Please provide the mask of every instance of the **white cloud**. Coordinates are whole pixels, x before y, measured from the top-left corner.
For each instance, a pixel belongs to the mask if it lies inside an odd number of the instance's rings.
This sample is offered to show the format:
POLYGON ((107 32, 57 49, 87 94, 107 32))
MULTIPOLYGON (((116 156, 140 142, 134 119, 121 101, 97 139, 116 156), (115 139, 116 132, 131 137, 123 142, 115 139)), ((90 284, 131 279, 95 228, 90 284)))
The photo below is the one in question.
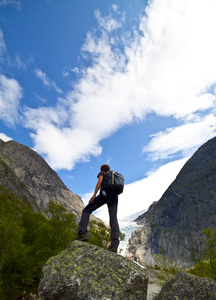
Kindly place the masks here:
POLYGON ((131 76, 132 85, 139 88, 139 95, 142 99, 141 109, 145 109, 149 108, 156 113, 160 115, 172 115, 179 117, 214 106, 215 96, 207 93, 209 86, 215 82, 216 76, 215 64, 214 54, 216 49, 216 43, 212 40, 213 28, 216 24, 212 11, 216 8, 216 4, 212 1, 207 1, 204 10, 202 1, 182 1, 186 4, 180 11, 179 7, 181 1, 156 1, 151 2, 153 3, 148 10, 148 16, 143 18, 140 27, 143 33, 143 38, 138 37, 134 46, 129 49, 129 60, 128 69, 131 76))
POLYGON ((216 117, 212 114, 206 116, 202 119, 196 122, 188 123, 184 125, 178 127, 170 128, 166 129, 164 132, 160 132, 154 135, 152 139, 143 149, 144 152, 149 152, 150 156, 153 160, 162 159, 166 158, 175 154, 176 152, 181 151, 186 154, 190 155, 193 151, 197 147, 205 142, 215 136, 216 130, 216 117))
POLYGON ((24 62, 22 58, 18 55, 16 55, 15 59, 15 63, 18 69, 20 70, 24 70, 24 72, 27 68, 27 66, 26 62, 24 62))
POLYGON ((169 186, 175 179, 177 175, 185 163, 189 158, 184 158, 179 160, 168 163, 160 167, 155 171, 153 171, 147 175, 147 177, 139 181, 126 185, 124 192, 120 198, 119 203, 119 218, 121 218, 126 217, 129 211, 132 214, 136 212, 141 211, 149 208, 153 201, 158 201, 162 195, 169 186))
MULTIPOLYGON (((9 126, 14 126, 19 120, 19 114, 20 100, 22 96, 22 89, 18 82, 14 79, 13 78, 9 78, 2 74, 0 74, 0 118, 3 122, 9 126)), ((7 55, 7 50, 6 45, 4 40, 4 36, 2 31, 0 28, 0 61, 4 59, 4 63, 7 59, 5 61, 5 55, 7 55)), ((0 1, 0 7, 5 6, 10 4, 15 1, 0 1)))
POLYGON ((50 86, 50 81, 45 73, 43 72, 39 69, 35 69, 35 74, 39 80, 40 79, 43 83, 44 85, 49 86, 50 86))
POLYGON ((21 6, 21 2, 18 0, 0 0, 0 8, 1 6, 3 7, 10 6, 14 6, 15 8, 19 10, 21 6))
POLYGON ((81 194, 82 202, 83 200, 85 207, 87 205, 89 201, 92 196, 94 191, 92 191, 87 193, 86 193, 82 195, 81 194))
POLYGON ((41 123, 36 134, 31 134, 36 146, 35 150, 38 151, 39 149, 41 153, 52 153, 47 158, 48 162, 53 168, 57 170, 62 168, 63 166, 68 169, 73 169, 74 165, 74 162, 84 162, 89 161, 90 154, 91 155, 97 156, 101 154, 101 147, 95 141, 94 133, 91 134, 89 131, 81 130, 83 129, 72 130, 68 128, 60 129, 53 125, 48 123, 44 123, 44 127, 41 123))
POLYGON ((4 39, 3 33, 1 29, 0 30, 0 58, 1 60, 3 56, 6 51, 6 45, 4 39))
MULTIPOLYGON (((173 182, 183 166, 186 162, 188 158, 184 158, 167 164, 148 174, 148 176, 139 181, 129 184, 125 186, 124 191, 119 197, 118 214, 118 218, 121 219, 128 216, 128 213, 132 215, 133 214, 146 209, 147 210, 153 201, 158 201, 163 194, 172 182, 173 182)), ((109 217, 107 207, 105 204, 104 206, 97 210, 94 214, 105 222, 109 222, 109 217)), ((92 193, 88 193, 82 196, 82 198, 85 204, 86 205, 91 197, 93 192, 92 193)))
MULTIPOLYGON (((201 0, 155 0, 150 3, 145 16, 141 19, 138 30, 134 34, 132 43, 129 39, 123 52, 121 40, 115 33, 123 21, 123 15, 118 14, 102 17, 98 12, 96 14, 101 32, 92 31, 87 34, 87 38, 82 50, 91 63, 83 72, 82 76, 69 93, 64 101, 59 102, 56 108, 50 108, 51 114, 55 109, 58 116, 59 105, 68 115, 65 122, 59 121, 50 123, 45 119, 43 123, 29 119, 29 123, 36 122, 38 125, 33 136, 37 151, 46 154, 48 160, 53 166, 60 168, 72 168, 76 162, 101 153, 100 141, 109 136, 121 127, 136 119, 144 119, 149 112, 164 116, 173 116, 185 125, 180 128, 171 129, 165 134, 170 143, 164 151, 168 150, 170 154, 192 147, 182 137, 182 133, 189 128, 191 133, 196 131, 197 137, 193 141, 196 147, 198 141, 206 140, 205 130, 209 132, 210 137, 215 132, 214 117, 209 117, 199 125, 188 121, 188 116, 196 117, 197 113, 209 111, 214 109, 215 103, 215 95, 211 88, 216 83, 216 43, 213 37, 215 33, 216 21, 214 13, 216 9, 216 1, 206 0, 204 6, 201 0), (177 131, 181 137, 182 146, 169 137, 177 131), (53 148, 58 149, 58 154, 54 153, 53 148)), ((161 154, 158 150, 158 158, 163 157, 162 150, 164 133, 154 136, 152 141, 145 150, 150 150, 161 135, 161 154)), ((37 75, 46 85, 50 85, 50 81, 42 71, 37 70, 37 75)), ((35 113, 35 118, 42 120, 39 109, 39 116, 35 113)), ((26 115, 28 120, 30 116, 27 110, 26 115)))
POLYGON ((62 90, 61 89, 57 87, 56 83, 50 80, 46 74, 46 73, 43 72, 39 69, 35 69, 35 75, 36 75, 38 79, 40 79, 45 86, 49 86, 54 88, 58 93, 62 93, 62 90))
POLYGON ((22 89, 18 82, 14 79, 12 79, 0 74, 0 119, 8 125, 11 126, 15 125, 19 120, 19 112, 20 100, 22 96, 22 89))
POLYGON ((74 166, 74 162, 81 161, 88 161, 91 154, 97 156, 101 154, 101 147, 95 140, 94 132, 90 132, 87 130, 81 128, 73 129, 63 126, 65 121, 69 121, 68 118, 67 110, 60 105, 55 109, 46 108, 34 109, 25 108, 24 115, 28 115, 28 118, 25 124, 26 127, 34 129, 36 133, 31 135, 35 144, 35 150, 41 153, 51 153, 47 156, 47 160, 50 165, 57 170, 62 168, 63 166, 68 169, 72 169, 74 166))
MULTIPOLYGON (((111 14, 107 16, 103 17, 102 17, 100 12, 98 9, 95 13, 95 15, 98 21, 100 27, 107 31, 107 32, 111 32, 118 29, 122 27, 122 22, 124 21, 125 17, 125 15, 123 14, 121 14, 121 19, 119 20, 111 15, 111 14)), ((120 14, 118 11, 118 7, 115 5, 113 5, 112 8, 113 12, 120 14)))
POLYGON ((0 133, 0 139, 1 139, 5 142, 10 141, 8 140, 12 140, 13 139, 9 137, 5 134, 4 133, 0 133))

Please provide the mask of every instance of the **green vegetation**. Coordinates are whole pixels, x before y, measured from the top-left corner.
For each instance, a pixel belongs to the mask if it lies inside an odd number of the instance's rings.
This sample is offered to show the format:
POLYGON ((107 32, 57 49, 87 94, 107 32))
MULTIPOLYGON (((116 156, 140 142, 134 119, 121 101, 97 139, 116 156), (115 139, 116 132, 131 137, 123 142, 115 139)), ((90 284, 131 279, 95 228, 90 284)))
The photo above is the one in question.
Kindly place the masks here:
POLYGON ((174 260, 170 259, 168 255, 165 255, 162 250, 159 254, 153 255, 156 263, 153 267, 149 267, 151 268, 168 272, 171 274, 175 274, 180 271, 184 271, 194 275, 211 279, 216 281, 216 228, 212 229, 202 230, 203 234, 201 238, 203 242, 203 250, 199 251, 198 255, 199 259, 196 259, 194 267, 187 270, 184 268, 179 268, 178 264, 174 260))
POLYGON ((101 222, 91 221, 89 223, 89 228, 88 235, 89 233, 89 238, 88 242, 91 244, 99 246, 106 249, 108 248, 110 241, 110 233, 104 223, 101 222))
POLYGON ((177 264, 173 259, 170 259, 168 255, 164 254, 163 250, 161 248, 160 253, 161 254, 154 254, 153 256, 156 262, 155 266, 154 264, 154 269, 159 270, 161 270, 169 273, 175 275, 173 274, 177 274, 180 270, 180 269, 177 264))
MULTIPOLYGON (((35 213, 24 205, 15 197, 3 189, 0 189, 0 299, 9 300, 16 300, 24 291, 29 292, 37 293, 37 288, 42 272, 42 267, 50 257, 55 255, 66 248, 77 235, 77 225, 75 215, 68 213, 66 209, 63 205, 50 202, 46 211, 48 218, 39 213, 35 213)), ((90 243, 106 248, 108 245, 110 233, 104 224, 91 221, 89 233, 90 237, 90 243)))
POLYGON ((216 228, 213 229, 211 229, 203 230, 203 234, 202 238, 204 245, 204 250, 201 250, 200 253, 199 258, 196 263, 194 268, 189 269, 189 273, 193 274, 198 276, 205 277, 215 280, 216 280, 216 228))
MULTIPOLYGON (((103 222, 90 221, 89 224, 89 238, 88 242, 91 244, 102 247, 102 248, 106 249, 109 247, 110 243, 110 229, 109 231, 103 222)), ((124 235, 121 231, 120 234, 120 241, 123 241, 125 238, 125 233, 124 235)))

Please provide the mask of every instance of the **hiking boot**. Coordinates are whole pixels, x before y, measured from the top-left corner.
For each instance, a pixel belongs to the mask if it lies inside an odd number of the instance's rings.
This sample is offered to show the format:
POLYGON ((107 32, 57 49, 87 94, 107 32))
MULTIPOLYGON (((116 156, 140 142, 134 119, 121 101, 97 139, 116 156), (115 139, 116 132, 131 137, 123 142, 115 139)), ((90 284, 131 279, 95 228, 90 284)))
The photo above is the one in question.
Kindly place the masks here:
POLYGON ((77 240, 85 242, 88 241, 88 237, 87 233, 83 233, 85 234, 81 234, 77 236, 74 240, 77 240))
POLYGON ((112 246, 111 245, 108 249, 108 251, 112 252, 117 253, 117 248, 112 246))

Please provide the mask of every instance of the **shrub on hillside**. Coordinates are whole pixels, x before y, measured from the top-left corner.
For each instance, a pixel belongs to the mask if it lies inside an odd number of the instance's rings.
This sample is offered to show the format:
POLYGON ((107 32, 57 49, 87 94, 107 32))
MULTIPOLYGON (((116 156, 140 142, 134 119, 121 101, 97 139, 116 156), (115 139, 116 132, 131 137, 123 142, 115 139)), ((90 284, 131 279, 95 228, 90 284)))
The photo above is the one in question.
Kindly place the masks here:
MULTIPOLYGON (((48 218, 39 213, 35 213, 29 208, 23 208, 19 211, 15 208, 14 204, 18 199, 12 199, 8 202, 8 195, 0 192, 0 284, 0 299, 15 300, 25 291, 35 293, 42 273, 42 268, 45 263, 50 257, 55 255, 66 248, 72 240, 76 237, 78 227, 75 215, 68 213, 65 207, 61 204, 57 204, 51 201, 48 206, 47 211, 48 218)), ((101 247, 107 247, 109 236, 109 232, 104 224, 93 221, 90 224, 90 242, 101 247)))

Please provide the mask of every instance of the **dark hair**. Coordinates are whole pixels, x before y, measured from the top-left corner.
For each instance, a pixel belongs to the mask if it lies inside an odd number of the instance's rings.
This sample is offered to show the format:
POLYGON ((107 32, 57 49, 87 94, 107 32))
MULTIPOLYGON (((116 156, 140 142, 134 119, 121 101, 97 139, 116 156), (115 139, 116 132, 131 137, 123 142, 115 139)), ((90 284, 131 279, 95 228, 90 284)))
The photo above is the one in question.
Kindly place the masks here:
POLYGON ((101 165, 101 171, 106 171, 104 172, 110 171, 110 169, 109 165, 105 164, 103 165, 101 165))

